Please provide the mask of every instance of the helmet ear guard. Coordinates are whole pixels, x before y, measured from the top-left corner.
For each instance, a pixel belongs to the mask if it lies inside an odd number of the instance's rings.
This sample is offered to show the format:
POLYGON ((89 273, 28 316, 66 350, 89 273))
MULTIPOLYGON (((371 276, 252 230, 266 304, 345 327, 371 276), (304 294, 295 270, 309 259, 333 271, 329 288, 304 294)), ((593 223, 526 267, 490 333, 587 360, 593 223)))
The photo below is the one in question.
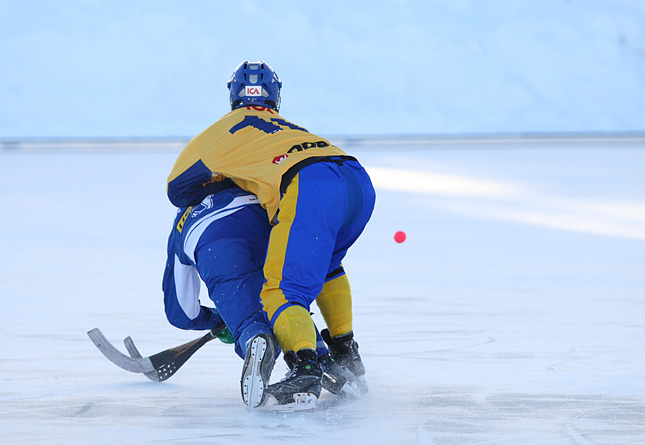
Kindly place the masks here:
POLYGON ((280 100, 280 91, 282 83, 277 74, 270 65, 263 61, 252 62, 248 61, 244 61, 236 68, 227 84, 230 94, 230 102, 232 110, 244 106, 267 106, 279 112, 280 100))

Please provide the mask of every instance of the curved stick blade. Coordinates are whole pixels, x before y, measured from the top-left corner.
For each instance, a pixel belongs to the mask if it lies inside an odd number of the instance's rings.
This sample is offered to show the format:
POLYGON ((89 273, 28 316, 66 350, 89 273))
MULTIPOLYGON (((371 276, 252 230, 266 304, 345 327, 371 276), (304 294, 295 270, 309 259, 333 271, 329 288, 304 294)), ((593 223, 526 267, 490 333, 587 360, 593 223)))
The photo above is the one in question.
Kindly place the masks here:
POLYGON ((141 373, 156 372, 155 368, 149 358, 137 357, 138 358, 129 357, 122 353, 112 345, 98 328, 96 328, 91 330, 87 333, 89 337, 103 355, 109 360, 121 368, 134 373, 141 373))
MULTIPOLYGON (((138 350, 130 336, 129 336, 124 339, 124 343, 127 350, 131 357, 137 359, 143 358, 138 350)), ((153 381, 160 382, 162 381, 159 376, 157 370, 148 372, 144 372, 144 375, 153 381)))

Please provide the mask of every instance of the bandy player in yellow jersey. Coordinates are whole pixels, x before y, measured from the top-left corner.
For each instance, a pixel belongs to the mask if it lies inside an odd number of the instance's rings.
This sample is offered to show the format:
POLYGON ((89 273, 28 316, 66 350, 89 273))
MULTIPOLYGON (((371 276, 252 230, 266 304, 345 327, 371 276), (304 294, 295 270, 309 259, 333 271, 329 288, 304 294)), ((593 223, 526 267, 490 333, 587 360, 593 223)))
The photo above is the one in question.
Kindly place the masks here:
POLYGON ((314 404, 321 391, 322 371, 316 356, 316 332, 309 308, 315 299, 328 328, 322 331, 333 359, 359 377, 364 384, 364 368, 353 333, 352 318, 352 300, 349 282, 341 263, 348 249, 359 237, 371 216, 375 202, 375 192, 369 177, 357 160, 329 142, 286 120, 279 115, 281 80, 266 62, 246 62, 238 66, 229 81, 231 111, 190 141, 179 156, 168 179, 168 197, 175 206, 184 207, 200 203, 204 197, 220 189, 225 178, 257 196, 272 225, 264 268, 265 281, 260 296, 262 306, 290 370, 284 379, 268 386, 272 365, 267 368, 265 352, 272 349, 270 336, 258 336, 249 340, 241 382, 243 398, 248 405, 245 393, 262 394, 257 404, 314 404))

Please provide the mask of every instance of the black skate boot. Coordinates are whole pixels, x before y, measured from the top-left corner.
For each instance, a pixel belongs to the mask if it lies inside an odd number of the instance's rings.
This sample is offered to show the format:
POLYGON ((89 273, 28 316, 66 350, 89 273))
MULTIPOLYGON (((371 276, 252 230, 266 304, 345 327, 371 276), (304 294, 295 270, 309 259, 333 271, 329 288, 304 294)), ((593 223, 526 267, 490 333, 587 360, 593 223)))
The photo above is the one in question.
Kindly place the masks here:
POLYGON ((367 392, 368 388, 364 377, 365 369, 358 351, 358 344, 353 338, 353 332, 332 338, 328 330, 323 328, 321 335, 328 346, 331 358, 340 366, 348 370, 356 377, 355 381, 351 382, 356 389, 363 393, 367 392))
POLYGON ((271 402, 270 398, 274 398, 274 404, 282 405, 293 404, 304 404, 311 408, 315 407, 315 400, 319 397, 321 390, 321 382, 323 374, 322 368, 318 362, 316 352, 309 349, 305 349, 297 352, 289 351, 285 353, 285 360, 292 368, 281 381, 271 385, 266 388, 267 400, 267 405, 271 402))
MULTIPOLYGON (((329 354, 325 354, 324 356, 318 357, 318 362, 321 366, 323 374, 321 384, 322 388, 335 395, 342 396, 347 395, 343 388, 347 382, 355 380, 356 376, 348 370, 340 366, 331 358, 329 354)), ((285 362, 291 371, 294 367, 298 358, 296 354, 288 353, 284 355, 285 362)))
POLYGON ((352 372, 336 363, 328 353, 323 356, 318 358, 318 360, 323 370, 322 387, 331 393, 338 396, 344 396, 351 395, 356 396, 355 392, 352 386, 352 382, 357 378, 352 372))
POLYGON ((241 380, 241 389, 243 400, 249 409, 258 407, 263 404, 266 399, 266 391, 274 364, 277 349, 275 341, 271 335, 265 334, 259 334, 249 340, 247 345, 241 380))

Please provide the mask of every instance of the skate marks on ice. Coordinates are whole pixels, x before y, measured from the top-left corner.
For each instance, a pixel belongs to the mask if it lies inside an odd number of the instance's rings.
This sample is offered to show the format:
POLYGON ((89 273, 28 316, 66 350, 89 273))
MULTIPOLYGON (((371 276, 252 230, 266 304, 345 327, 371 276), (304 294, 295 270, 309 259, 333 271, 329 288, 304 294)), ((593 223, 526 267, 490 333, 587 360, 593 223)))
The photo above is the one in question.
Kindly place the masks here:
MULTIPOLYGON (((252 410, 248 417, 252 420, 248 423, 253 425, 255 440, 259 443, 302 443, 315 444, 346 443, 360 443, 365 437, 372 436, 379 427, 374 424, 373 411, 370 407, 370 394, 366 394, 362 399, 346 398, 340 398, 324 392, 316 402, 316 408, 311 410, 287 412, 252 410)), ((389 440, 385 442, 376 441, 372 443, 393 443, 389 440)))
MULTIPOLYGON (((196 444, 211 443, 226 444, 243 443, 249 440, 248 415, 240 405, 239 398, 230 397, 230 402, 219 400, 215 402, 213 397, 190 397, 183 399, 175 393, 157 396, 147 394, 146 398, 135 396, 50 398, 34 400, 22 400, 18 403, 12 403, 0 408, 0 443, 41 443, 46 436, 46 443, 56 444, 75 443, 169 443, 196 444), (10 424, 6 419, 13 420, 10 424)), ((122 385, 125 393, 129 388, 137 394, 143 386, 152 384, 145 383, 140 385, 122 385)))
MULTIPOLYGON (((580 395, 502 392, 481 395, 475 387, 432 389, 430 394, 417 398, 409 394, 400 397, 382 388, 374 397, 368 396, 361 400, 341 400, 323 395, 318 401, 316 411, 296 413, 247 412, 232 392, 221 397, 200 397, 190 391, 191 396, 179 397, 175 391, 183 388, 177 387, 165 395, 147 394, 146 398, 121 396, 107 397, 64 397, 26 400, 6 404, 0 411, 3 442, 8 443, 41 443, 45 435, 50 443, 67 443, 72 429, 77 443, 96 443, 95 439, 100 436, 106 442, 138 443, 149 442, 172 443, 311 443, 361 443, 361 438, 371 438, 373 443, 468 444, 550 443, 557 444, 632 444, 645 443, 645 397, 628 396, 580 395), (9 425, 5 419, 21 419, 9 425)), ((148 382, 134 385, 119 385, 136 393, 154 384, 148 382)))
POLYGON ((565 443, 585 445, 594 444, 630 444, 645 443, 645 397, 627 396, 500 393, 479 397, 471 391, 437 393, 419 400, 420 410, 428 415, 418 426, 417 433, 420 444, 462 443, 532 443, 538 438, 541 443, 565 443))
POLYGON ((364 417, 365 406, 363 400, 344 400, 324 393, 317 402, 315 410, 289 413, 246 411, 246 406, 240 401, 238 391, 209 391, 205 396, 203 389, 169 383, 161 385, 145 381, 141 383, 108 385, 103 388, 109 395, 104 397, 88 396, 77 394, 44 396, 29 399, 5 400, 0 406, 0 443, 41 443, 46 436, 48 443, 97 443, 97 437, 104 443, 183 443, 198 444, 209 443, 226 444, 249 443, 292 443, 327 444, 330 439, 337 441, 349 437, 356 439, 372 424, 364 417))

